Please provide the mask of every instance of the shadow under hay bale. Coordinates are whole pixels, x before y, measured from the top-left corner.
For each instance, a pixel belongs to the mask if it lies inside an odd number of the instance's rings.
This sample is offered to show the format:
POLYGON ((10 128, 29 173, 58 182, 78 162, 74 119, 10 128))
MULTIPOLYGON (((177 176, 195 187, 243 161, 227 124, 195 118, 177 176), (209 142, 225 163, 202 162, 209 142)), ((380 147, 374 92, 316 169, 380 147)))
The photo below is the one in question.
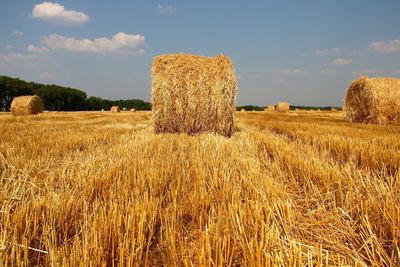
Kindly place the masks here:
POLYGON ((349 122, 361 122, 381 124, 392 123, 400 123, 400 79, 396 78, 374 78, 362 77, 352 82, 347 91, 344 102, 344 109, 346 112, 346 117, 349 122))
POLYGON ((120 107, 118 106, 112 106, 111 108, 111 112, 120 112, 120 107))
POLYGON ((289 112, 289 103, 285 102, 279 102, 276 106, 276 111, 279 112, 289 112))
POLYGON ((228 137, 232 136, 234 129, 234 117, 237 88, 237 82, 232 62, 227 56, 221 55, 214 57, 210 57, 182 54, 168 54, 158 56, 154 58, 152 68, 152 108, 154 123, 154 129, 156 133, 182 133, 195 134, 205 132, 213 132, 228 137))
POLYGON ((39 97, 35 95, 33 96, 25 96, 15 97, 12 102, 11 105, 11 110, 12 114, 16 116, 25 115, 32 115, 36 114, 41 113, 44 111, 44 105, 40 97, 39 97))

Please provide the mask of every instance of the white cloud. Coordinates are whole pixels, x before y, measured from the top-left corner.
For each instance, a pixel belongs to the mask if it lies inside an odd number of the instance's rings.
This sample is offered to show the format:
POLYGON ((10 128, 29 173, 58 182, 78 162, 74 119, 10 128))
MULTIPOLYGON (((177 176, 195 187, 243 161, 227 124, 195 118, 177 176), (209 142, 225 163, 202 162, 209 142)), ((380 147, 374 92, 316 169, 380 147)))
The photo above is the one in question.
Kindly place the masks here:
MULTIPOLYGON (((76 39, 72 37, 68 37, 57 34, 52 34, 48 36, 42 37, 40 43, 46 46, 39 49, 47 48, 47 49, 56 51, 83 52, 106 54, 119 54, 134 55, 144 53, 144 48, 145 40, 144 36, 137 34, 128 34, 121 32, 119 32, 110 39, 104 37, 102 38, 96 38, 92 40, 88 39, 76 39)), ((36 48, 34 45, 32 49, 36 48)))
POLYGON ((400 52, 400 39, 394 39, 396 40, 391 40, 387 42, 381 41, 374 42, 370 44, 370 49, 380 52, 400 52))
POLYGON ((14 47, 11 45, 6 45, 5 48, 8 49, 12 49, 14 47))
POLYGON ((320 74, 327 75, 332 74, 336 73, 334 72, 336 71, 328 68, 326 69, 322 69, 320 72, 320 74))
POLYGON ((38 18, 44 21, 65 25, 76 25, 83 24, 89 21, 89 17, 82 12, 77 11, 73 10, 67 10, 61 5, 57 3, 47 2, 43 2, 43 3, 35 5, 32 14, 33 17, 38 18))
POLYGON ((13 70, 21 68, 25 68, 32 69, 45 64, 49 62, 48 58, 42 56, 34 55, 19 53, 0 53, 0 71, 6 71, 13 70))
POLYGON ((160 14, 167 13, 171 13, 177 10, 176 9, 176 8, 170 5, 162 6, 164 5, 158 4, 157 6, 157 10, 160 14))
POLYGON ((15 30, 12 34, 15 36, 21 37, 24 36, 25 33, 21 31, 15 30))
POLYGON ((303 75, 307 73, 306 71, 298 69, 284 69, 280 72, 284 75, 294 75, 298 76, 303 75))
POLYGON ((354 76, 361 76, 376 75, 378 72, 378 70, 374 69, 365 69, 363 70, 357 71, 350 73, 354 76))
POLYGON ((56 61, 49 57, 44 55, 40 55, 20 53, 11 53, 0 53, 0 73, 10 76, 25 77, 25 79, 36 80, 38 81, 49 82, 54 76, 50 73, 54 71, 59 73, 60 69, 60 65, 56 61))
POLYGON ((43 46, 36 46, 32 44, 30 44, 27 49, 28 52, 35 53, 42 53, 50 51, 51 50, 47 47, 43 46))
POLYGON ((339 58, 338 58, 334 60, 329 64, 333 65, 338 66, 348 65, 352 63, 353 61, 353 59, 339 58))
POLYGON ((393 70, 392 73, 396 75, 400 75, 400 69, 395 69, 397 70, 393 70))
POLYGON ((340 48, 334 48, 332 49, 315 49, 314 51, 315 55, 319 56, 330 55, 339 55, 341 52, 340 48))

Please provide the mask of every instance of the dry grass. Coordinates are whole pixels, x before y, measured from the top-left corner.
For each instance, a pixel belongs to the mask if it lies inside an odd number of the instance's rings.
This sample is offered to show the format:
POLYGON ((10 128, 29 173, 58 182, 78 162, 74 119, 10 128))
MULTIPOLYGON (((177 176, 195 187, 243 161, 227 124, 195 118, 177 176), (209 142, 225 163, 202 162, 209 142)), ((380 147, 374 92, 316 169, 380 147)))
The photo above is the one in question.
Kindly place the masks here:
POLYGON ((232 61, 227 56, 221 55, 214 57, 199 56, 184 54, 169 54, 158 56, 154 58, 152 68, 152 105, 154 124, 154 128, 157 133, 180 133, 197 134, 205 132, 211 132, 230 137, 234 129, 234 117, 237 88, 237 83, 232 61))
POLYGON ((184 134, 154 134, 149 112, 142 112, 117 114, 100 112, 62 113, 47 113, 32 117, 14 117, 0 114, 1 133, 0 138, 0 265, 55 265, 76 266, 80 265, 197 266, 396 266, 400 265, 400 128, 393 126, 366 125, 346 122, 343 112, 300 112, 296 115, 260 112, 238 112, 235 134, 229 139, 207 133, 190 137, 184 134))

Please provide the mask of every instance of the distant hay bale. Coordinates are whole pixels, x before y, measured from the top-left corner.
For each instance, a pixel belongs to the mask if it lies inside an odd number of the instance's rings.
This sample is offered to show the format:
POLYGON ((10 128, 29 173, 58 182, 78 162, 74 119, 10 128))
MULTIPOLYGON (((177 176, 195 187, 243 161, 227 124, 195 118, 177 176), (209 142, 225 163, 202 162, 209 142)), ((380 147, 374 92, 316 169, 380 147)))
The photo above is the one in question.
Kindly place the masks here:
POLYGON ((337 109, 332 107, 331 110, 332 111, 337 111, 337 109))
POLYGON ((131 108, 130 110, 131 112, 135 112, 137 111, 133 108, 131 108))
POLYGON ((347 91, 344 102, 344 109, 346 112, 346 117, 348 121, 355 122, 363 122, 380 124, 393 123, 400 123, 400 79, 396 78, 374 78, 362 77, 352 82, 347 91))
POLYGON ((263 110, 266 111, 275 111, 275 106, 273 105, 270 105, 266 106, 267 107, 263 110))
POLYGON ((30 115, 35 114, 42 113, 44 109, 44 105, 40 97, 34 95, 32 96, 25 96, 15 97, 12 102, 11 106, 11 110, 12 114, 16 116, 23 115, 30 115))
POLYGON ((285 102, 279 102, 276 106, 276 111, 279 112, 288 112, 289 110, 289 103, 285 102))
POLYGON ((239 111, 243 112, 247 111, 243 108, 239 111))
POLYGON ((111 108, 111 112, 120 112, 120 107, 118 106, 112 106, 111 108))
POLYGON ((182 133, 195 134, 205 132, 213 132, 228 137, 232 136, 234 129, 234 117, 237 88, 237 82, 232 62, 227 56, 221 55, 214 57, 210 57, 182 54, 168 54, 158 56, 154 58, 152 68, 152 107, 154 123, 154 128, 156 133, 182 133))

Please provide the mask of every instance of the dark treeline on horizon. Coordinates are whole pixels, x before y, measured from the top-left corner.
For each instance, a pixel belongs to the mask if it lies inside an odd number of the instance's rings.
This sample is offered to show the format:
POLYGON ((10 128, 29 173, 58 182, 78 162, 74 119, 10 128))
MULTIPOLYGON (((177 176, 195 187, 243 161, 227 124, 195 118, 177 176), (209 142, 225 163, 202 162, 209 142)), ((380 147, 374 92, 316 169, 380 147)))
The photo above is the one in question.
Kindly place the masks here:
POLYGON ((118 106, 129 109, 134 108, 137 110, 151 110, 151 104, 140 99, 118 100, 110 100, 92 96, 88 97, 84 91, 78 89, 60 86, 51 84, 51 85, 32 82, 27 82, 18 78, 13 78, 6 76, 0 76, 0 111, 8 111, 14 97, 25 95, 38 95, 43 100, 46 110, 55 111, 73 111, 96 110, 109 110, 113 106, 118 106))
MULTIPOLYGON (((102 110, 100 109, 109 110, 113 106, 118 106, 122 109, 123 108, 141 110, 151 110, 151 103, 139 99, 117 100, 109 100, 94 96, 88 97, 84 91, 78 89, 60 86, 51 84, 52 85, 32 82, 27 82, 18 78, 14 78, 6 76, 0 76, 0 111, 8 111, 14 97, 25 95, 38 95, 43 100, 46 110, 53 111, 79 111, 102 110)), ((340 107, 324 106, 326 107, 303 106, 292 106, 291 104, 290 109, 293 110, 297 108, 310 110, 311 109, 329 110, 332 108, 342 109, 340 107)), ((245 109, 247 111, 262 111, 266 107, 254 105, 246 105, 242 106, 238 106, 237 110, 245 109)))
MULTIPOLYGON (((316 110, 318 109, 323 110, 330 110, 333 108, 339 110, 343 109, 341 107, 329 106, 322 106, 324 107, 316 106, 294 106, 290 105, 290 110, 302 109, 303 110, 316 110)), ((262 111, 266 108, 262 106, 250 105, 245 105, 243 106, 239 106, 237 107, 237 111, 241 111, 243 109, 247 111, 262 111)))

